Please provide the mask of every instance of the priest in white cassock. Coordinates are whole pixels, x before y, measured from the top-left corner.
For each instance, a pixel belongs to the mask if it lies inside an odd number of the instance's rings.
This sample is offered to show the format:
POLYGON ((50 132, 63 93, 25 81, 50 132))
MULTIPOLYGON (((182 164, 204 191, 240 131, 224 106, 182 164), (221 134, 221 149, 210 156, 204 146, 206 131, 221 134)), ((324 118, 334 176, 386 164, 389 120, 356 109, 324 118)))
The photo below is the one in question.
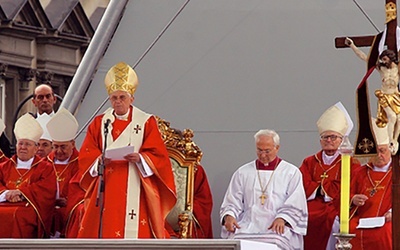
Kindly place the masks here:
POLYGON ((280 145, 279 135, 274 130, 260 130, 255 135, 255 145, 258 158, 240 167, 233 175, 224 198, 220 211, 221 222, 223 226, 221 234, 222 238, 241 239, 255 240, 276 245, 280 249, 290 250, 295 249, 303 249, 303 237, 306 233, 307 227, 307 204, 302 181, 302 176, 298 168, 292 164, 285 161, 277 156, 280 145))

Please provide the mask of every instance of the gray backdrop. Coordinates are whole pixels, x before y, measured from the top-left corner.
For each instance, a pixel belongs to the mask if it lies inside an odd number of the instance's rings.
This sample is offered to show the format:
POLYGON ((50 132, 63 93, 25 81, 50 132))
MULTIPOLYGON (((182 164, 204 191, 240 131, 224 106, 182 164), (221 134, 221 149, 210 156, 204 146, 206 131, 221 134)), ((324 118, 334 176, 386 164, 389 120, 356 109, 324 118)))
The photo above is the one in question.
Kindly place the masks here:
MULTIPOLYGON (((350 138, 354 139, 357 126, 355 102, 355 89, 365 73, 365 63, 358 59, 350 49, 334 49, 334 38, 338 36, 376 34, 377 32, 351 0, 288 0, 282 1, 260 0, 192 0, 136 68, 140 83, 135 96, 135 105, 147 112, 155 114, 171 122, 171 126, 182 129, 191 127, 195 132, 194 140, 204 153, 202 164, 206 170, 213 195, 213 224, 215 238, 220 235, 219 210, 226 189, 232 174, 238 167, 256 158, 253 134, 261 128, 275 129, 281 136, 280 157, 299 166, 305 157, 319 150, 319 142, 316 121, 327 108, 339 101, 347 108, 355 124, 350 138)), ((84 124, 93 112, 106 97, 103 80, 108 69, 121 60, 133 65, 183 4, 185 0, 130 0, 120 24, 98 68, 88 92, 76 115, 80 124, 84 124)), ((384 1, 370 0, 358 0, 380 30, 384 27, 384 1)), ((375 72, 370 83, 370 92, 379 87, 379 80, 375 72)), ((371 106, 375 111, 376 98, 370 94, 371 106)), ((83 133, 77 142, 82 141, 83 133)))

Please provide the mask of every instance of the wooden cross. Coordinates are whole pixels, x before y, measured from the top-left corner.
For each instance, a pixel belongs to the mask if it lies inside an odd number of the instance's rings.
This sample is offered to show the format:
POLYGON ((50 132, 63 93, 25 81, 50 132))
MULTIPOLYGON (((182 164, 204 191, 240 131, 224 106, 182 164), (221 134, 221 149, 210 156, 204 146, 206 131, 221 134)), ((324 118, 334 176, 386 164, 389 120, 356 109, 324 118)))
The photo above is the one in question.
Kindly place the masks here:
POLYGON ((267 200, 267 195, 265 195, 264 193, 259 197, 261 200, 261 205, 264 205, 266 198, 267 200))
POLYGON ((324 179, 328 177, 327 173, 325 172, 321 175, 319 176, 323 179, 324 179))
POLYGON ((137 135, 141 129, 141 128, 138 123, 134 129, 136 132, 137 135))
MULTIPOLYGON (((399 150, 396 155, 392 156, 393 173, 392 178, 392 243, 393 249, 400 249, 400 237, 397 236, 400 235, 400 185, 399 150)), ((397 38, 396 39, 397 19, 397 7, 396 0, 385 0, 386 20, 386 26, 387 26, 385 42, 387 48, 393 51, 398 52, 396 44, 397 38)), ((372 46, 375 36, 358 36, 356 37, 350 37, 357 47, 363 47, 372 46)), ((349 48, 345 43, 345 37, 339 37, 335 39, 335 48, 349 48)), ((377 60, 377 57, 371 58, 368 63, 368 69, 374 66, 377 60)), ((362 119, 361 120, 359 116, 359 123, 368 123, 369 125, 369 120, 362 119)), ((365 105, 369 107, 369 104, 365 105)))
POLYGON ((135 214, 134 209, 132 209, 130 213, 128 215, 132 216, 129 218, 132 219, 133 219, 134 216, 136 216, 136 212, 135 214))

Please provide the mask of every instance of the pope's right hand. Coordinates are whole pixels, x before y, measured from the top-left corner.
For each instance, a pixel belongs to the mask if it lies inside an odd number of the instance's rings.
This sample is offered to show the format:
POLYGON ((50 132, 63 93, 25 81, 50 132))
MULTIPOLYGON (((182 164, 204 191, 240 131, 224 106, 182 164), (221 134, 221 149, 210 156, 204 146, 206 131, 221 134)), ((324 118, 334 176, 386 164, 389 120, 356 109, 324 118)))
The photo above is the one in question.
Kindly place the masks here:
POLYGON ((237 222, 235 218, 233 216, 227 215, 226 215, 224 219, 225 221, 224 225, 225 227, 228 232, 233 232, 231 233, 235 232, 236 228, 240 229, 240 227, 237 222))

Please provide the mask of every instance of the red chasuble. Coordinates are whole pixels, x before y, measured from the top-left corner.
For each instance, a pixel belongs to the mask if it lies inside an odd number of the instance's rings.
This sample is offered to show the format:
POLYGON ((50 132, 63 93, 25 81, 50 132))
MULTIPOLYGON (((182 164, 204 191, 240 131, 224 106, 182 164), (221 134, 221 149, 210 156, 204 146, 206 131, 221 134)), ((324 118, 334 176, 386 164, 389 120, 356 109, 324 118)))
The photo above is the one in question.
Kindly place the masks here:
POLYGON ((372 171, 372 165, 368 164, 363 166, 351 183, 351 198, 356 194, 365 194, 368 198, 363 206, 354 206, 352 207, 349 232, 357 236, 351 240, 352 250, 372 250, 383 249, 388 250, 392 249, 392 222, 386 222, 382 227, 363 229, 356 229, 360 218, 377 217, 382 216, 392 208, 392 173, 391 169, 387 172, 378 172, 372 171))
POLYGON ((7 190, 16 189, 20 190, 25 200, 17 203, 4 202, 0 203, 0 220, 2 225, 8 225, 0 227, 0 238, 39 238, 49 236, 50 225, 55 203, 56 189, 56 179, 53 171, 49 163, 37 156, 36 155, 29 170, 17 170, 17 158, 14 156, 6 162, 0 165, 0 194, 7 190))
POLYGON ((193 231, 193 238, 213 238, 212 223, 211 216, 213 204, 212 195, 206 174, 202 166, 198 165, 195 173, 194 184, 194 188, 193 213, 196 220, 195 223, 196 226, 193 231))
POLYGON ((8 156, 7 158, 1 150, 0 151, 0 163, 4 162, 8 160, 8 156))
MULTIPOLYGON (((52 165, 53 170, 55 173, 58 185, 59 198, 65 198, 68 202, 69 196, 68 198, 68 193, 69 183, 74 174, 79 171, 78 160, 78 155, 79 153, 74 147, 72 155, 70 156, 68 164, 54 164, 55 158, 55 152, 53 151, 46 157, 47 161, 52 165)), ((51 232, 54 235, 57 231, 64 235, 66 220, 70 211, 67 211, 66 207, 57 206, 54 213, 51 232)), ((75 195, 74 193, 70 195, 75 195)))
MULTIPOLYGON (((104 175, 105 187, 104 195, 103 228, 102 234, 103 238, 126 238, 125 234, 126 230, 138 230, 137 238, 165 238, 170 237, 165 229, 165 218, 176 202, 174 178, 171 165, 165 145, 161 137, 155 118, 151 115, 141 126, 132 113, 131 107, 128 121, 116 120, 112 123, 112 129, 111 134, 115 142, 131 121, 134 129, 128 133, 131 138, 143 132, 143 137, 140 148, 136 149, 143 157, 154 173, 151 177, 143 177, 135 165, 130 167, 127 161, 113 161, 105 167, 104 175), (138 198, 139 206, 138 212, 127 206, 128 199, 135 199, 139 192, 134 190, 128 190, 128 178, 133 170, 140 183, 140 194, 138 198), (137 226, 133 228, 125 225, 125 223, 130 223, 130 220, 138 220, 137 226), (126 195, 131 191, 131 196, 126 195)), ((102 133, 104 127, 103 114, 96 117, 89 126, 86 137, 81 148, 79 156, 79 163, 80 169, 83 174, 81 185, 87 192, 85 199, 85 212, 78 236, 80 238, 97 238, 99 226, 99 207, 96 207, 96 202, 98 186, 98 178, 92 178, 88 171, 102 153, 103 138, 102 133)), ((134 108, 135 114, 144 113, 134 108)))
MULTIPOLYGON (((316 154, 305 159, 300 167, 303 177, 303 183, 307 199, 308 213, 308 221, 307 234, 304 238, 304 249, 308 250, 325 249, 331 232, 335 216, 339 213, 340 196, 341 162, 341 157, 340 155, 333 161, 331 165, 324 165, 322 158, 322 150, 316 154), (325 201, 323 196, 319 193, 321 188, 328 196, 332 198, 332 201, 325 201), (310 196, 318 189, 316 197, 310 200, 310 196)), ((351 176, 360 169, 360 163, 352 158, 351 163, 351 176)))
POLYGON ((76 238, 78 235, 84 211, 83 201, 84 201, 85 190, 80 186, 81 175, 79 171, 71 178, 68 188, 68 197, 66 210, 67 210, 66 224, 65 235, 66 238, 76 238))

